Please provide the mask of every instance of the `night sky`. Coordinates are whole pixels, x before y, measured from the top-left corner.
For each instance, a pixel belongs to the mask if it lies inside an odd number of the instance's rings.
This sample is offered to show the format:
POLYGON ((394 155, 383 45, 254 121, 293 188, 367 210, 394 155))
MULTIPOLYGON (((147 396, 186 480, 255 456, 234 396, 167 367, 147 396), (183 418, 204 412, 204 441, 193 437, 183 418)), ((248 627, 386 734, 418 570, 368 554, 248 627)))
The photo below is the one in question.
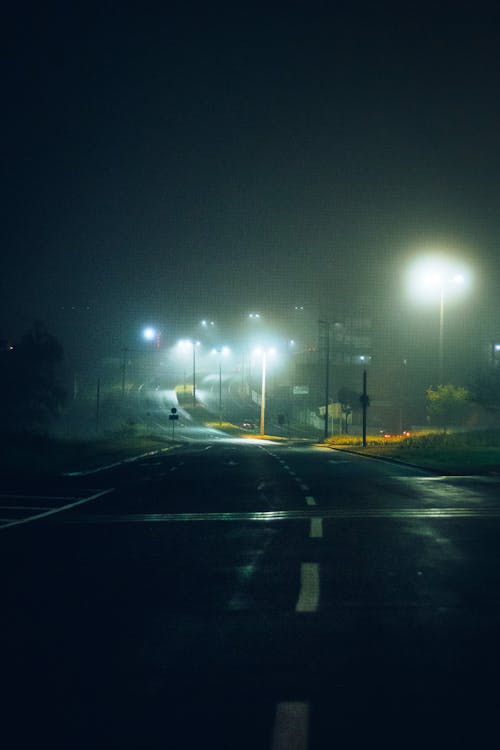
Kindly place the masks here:
POLYGON ((393 317, 403 305, 402 274, 407 263, 423 248, 445 246, 475 267, 475 285, 469 301, 470 314, 500 334, 500 273, 498 265, 500 162, 500 41, 498 12, 489 15, 471 4, 463 12, 456 3, 422 6, 340 3, 137 4, 60 2, 16 5, 4 18, 2 136, 2 295, 0 337, 13 339, 37 318, 68 341, 72 336, 119 348, 144 320, 177 331, 206 315, 225 322, 254 309, 283 314, 296 303, 305 306, 313 317, 355 313, 363 305, 393 317))

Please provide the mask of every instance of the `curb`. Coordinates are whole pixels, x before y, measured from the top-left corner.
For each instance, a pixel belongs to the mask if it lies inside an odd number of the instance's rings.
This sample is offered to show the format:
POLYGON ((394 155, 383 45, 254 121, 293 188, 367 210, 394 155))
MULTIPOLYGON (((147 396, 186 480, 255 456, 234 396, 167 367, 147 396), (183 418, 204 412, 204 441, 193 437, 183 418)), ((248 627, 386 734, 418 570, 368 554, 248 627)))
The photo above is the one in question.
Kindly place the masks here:
POLYGON ((131 463, 144 458, 155 456, 182 446, 179 444, 151 451, 135 456, 129 457, 113 463, 93 468, 76 471, 64 472, 60 475, 66 477, 85 476, 109 470, 123 465, 127 463, 131 463))

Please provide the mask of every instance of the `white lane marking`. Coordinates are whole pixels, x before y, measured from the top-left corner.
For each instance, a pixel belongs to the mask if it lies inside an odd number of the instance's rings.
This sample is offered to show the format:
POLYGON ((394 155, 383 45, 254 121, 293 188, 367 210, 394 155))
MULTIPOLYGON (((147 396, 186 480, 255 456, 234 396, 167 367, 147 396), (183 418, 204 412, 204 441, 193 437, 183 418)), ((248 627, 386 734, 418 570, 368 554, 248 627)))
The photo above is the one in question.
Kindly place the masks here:
POLYGON ((316 504, 315 498, 311 496, 307 496, 305 497, 306 503, 310 506, 315 506, 316 504))
POLYGON ((22 494, 0 494, 0 498, 13 499, 19 499, 42 500, 78 500, 80 497, 70 496, 61 496, 43 495, 45 496, 22 494))
POLYGON ((309 491, 309 486, 305 484, 301 484, 300 487, 303 491, 309 491))
POLYGON ((271 746, 271 750, 307 750, 308 744, 309 716, 309 704, 304 702, 282 702, 277 704, 276 709, 271 746))
POLYGON ((9 522, 0 527, 0 530, 23 524, 67 510, 99 498, 114 491, 116 488, 109 488, 88 497, 80 499, 78 501, 59 507, 22 519, 9 522))
POLYGON ((298 476, 297 475, 296 472, 292 471, 289 471, 289 474, 294 477, 298 476))
POLYGON ((150 456, 163 454, 163 453, 174 449, 180 447, 179 443, 171 446, 157 450, 151 451, 135 456, 123 459, 123 460, 115 462, 111 464, 101 466, 96 468, 70 472, 66 472, 62 475, 67 477, 78 476, 84 476, 97 473, 102 471, 106 471, 126 464, 135 462, 146 457, 150 456))
POLYGON ((323 531, 322 518, 311 518, 309 538, 323 538, 323 531))
POLYGON ((11 505, 2 505, 0 508, 2 510, 50 510, 54 506, 33 506, 11 505))
POLYGON ((295 609, 296 613, 310 612, 314 612, 318 609, 320 588, 319 571, 319 564, 315 563, 301 563, 301 585, 298 600, 295 609))

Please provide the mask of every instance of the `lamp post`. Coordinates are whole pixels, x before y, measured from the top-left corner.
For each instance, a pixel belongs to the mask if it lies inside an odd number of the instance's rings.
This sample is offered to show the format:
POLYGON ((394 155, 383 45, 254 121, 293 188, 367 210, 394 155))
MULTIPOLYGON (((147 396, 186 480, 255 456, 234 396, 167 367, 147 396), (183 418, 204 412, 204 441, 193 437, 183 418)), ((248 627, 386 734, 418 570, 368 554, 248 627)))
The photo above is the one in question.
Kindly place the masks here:
POLYGON ((200 342, 191 340, 182 340, 179 342, 179 346, 182 350, 186 351, 190 346, 192 350, 192 371, 193 375, 192 396, 192 402, 193 408, 196 408, 196 347, 199 346, 200 342))
POLYGON ((445 377, 445 306, 455 298, 460 296, 471 283, 471 273, 461 262, 445 253, 439 251, 435 254, 419 257, 408 269, 407 278, 407 288, 411 295, 418 298, 423 302, 439 304, 439 323, 437 364, 435 374, 441 385, 445 377))
POLYGON ((325 355, 325 407, 324 430, 324 439, 326 440, 329 435, 329 411, 330 389, 330 322, 323 320, 319 320, 320 344, 320 349, 324 347, 325 355))
POLYGON ((265 433, 265 409, 266 387, 266 379, 267 357, 267 353, 264 351, 262 355, 262 371, 261 394, 261 404, 260 427, 260 434, 262 437, 265 433))
POLYGON ((439 290, 439 343, 438 366, 438 376, 439 384, 443 384, 444 376, 444 325, 445 303, 445 289, 462 286, 466 280, 461 273, 451 273, 447 270, 436 271, 427 275, 424 280, 425 284, 431 287, 437 287, 439 290))
POLYGON ((222 356, 229 353, 229 348, 226 346, 218 348, 214 348, 212 351, 213 354, 218 354, 219 356, 218 364, 219 376, 219 425, 222 426, 222 356))
POLYGON ((268 354, 274 354, 275 350, 271 348, 267 350, 265 349, 257 348, 256 353, 262 355, 261 387, 261 402, 260 425, 260 434, 261 436, 265 435, 265 419, 266 397, 266 384, 267 362, 267 358, 268 354))

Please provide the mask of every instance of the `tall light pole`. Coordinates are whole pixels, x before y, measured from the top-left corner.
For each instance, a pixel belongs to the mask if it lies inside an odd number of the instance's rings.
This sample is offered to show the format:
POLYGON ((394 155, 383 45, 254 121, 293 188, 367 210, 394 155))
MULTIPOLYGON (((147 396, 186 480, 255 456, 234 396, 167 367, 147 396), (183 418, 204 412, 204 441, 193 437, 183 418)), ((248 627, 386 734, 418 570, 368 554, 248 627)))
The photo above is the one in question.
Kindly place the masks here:
POLYGON ((268 354, 274 354, 275 350, 271 348, 267 350, 262 348, 257 348, 256 353, 261 355, 262 359, 261 388, 261 402, 260 425, 260 434, 261 436, 265 435, 265 420, 266 398, 266 383, 267 361, 268 354))
POLYGON ((219 378, 219 425, 222 425, 222 356, 229 353, 229 349, 226 345, 222 347, 213 349, 211 353, 217 353, 219 356, 218 362, 219 378))
POLYGON ((192 390, 193 408, 196 408, 196 348, 201 342, 187 339, 189 340, 182 340, 179 342, 179 346, 182 350, 186 351, 190 346, 192 349, 192 361, 193 383, 192 390))
POLYGON ((196 342, 191 342, 192 347, 193 365, 193 387, 192 391, 193 399, 193 410, 196 406, 196 342))
POLYGON ((424 280, 427 285, 431 287, 438 287, 439 291, 439 344, 438 367, 438 376, 439 384, 443 384, 444 376, 444 333, 445 291, 453 286, 457 287, 463 285, 465 281, 464 275, 458 273, 452 274, 448 271, 441 271, 432 273, 426 276, 424 280))
MULTIPOLYGON (((324 439, 326 440, 329 435, 329 411, 330 389, 330 325, 329 321, 319 320, 320 340, 322 337, 325 349, 325 408, 324 431, 324 439)), ((320 349, 321 347, 321 340, 320 342, 320 349)))
POLYGON ((410 266, 407 277, 408 290, 415 296, 428 303, 435 303, 437 298, 439 305, 438 361, 435 375, 438 379, 440 385, 445 378, 445 303, 448 304, 448 300, 459 296, 462 291, 469 286, 470 276, 469 270, 465 270, 461 262, 439 251, 437 254, 423 256, 410 266))
POLYGON ((260 427, 260 434, 262 437, 265 433, 265 410, 266 388, 266 377, 267 359, 267 355, 266 351, 263 351, 262 358, 262 371, 261 394, 261 404, 260 427))

